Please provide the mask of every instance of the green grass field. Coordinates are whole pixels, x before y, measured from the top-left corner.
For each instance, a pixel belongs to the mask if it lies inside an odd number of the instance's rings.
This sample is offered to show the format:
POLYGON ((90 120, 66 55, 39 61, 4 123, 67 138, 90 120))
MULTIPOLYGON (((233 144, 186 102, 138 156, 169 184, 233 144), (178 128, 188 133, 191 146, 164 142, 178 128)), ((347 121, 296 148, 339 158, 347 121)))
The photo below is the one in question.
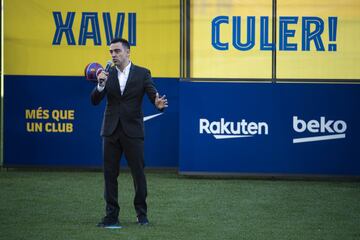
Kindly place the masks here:
POLYGON ((104 204, 102 196, 103 186, 102 174, 98 172, 20 171, 9 171, 1 170, 0 175, 0 239, 51 239, 152 239, 156 240, 189 239, 219 240, 224 239, 256 239, 273 240, 318 239, 335 240, 360 239, 360 184, 356 182, 294 181, 276 180, 202 179, 180 177, 173 173, 147 173, 149 194, 148 200, 150 225, 143 227, 135 225, 135 214, 132 204, 133 192, 131 176, 128 172, 121 172, 119 179, 121 212, 120 220, 124 228, 113 230, 96 228, 96 224, 104 214, 104 204))

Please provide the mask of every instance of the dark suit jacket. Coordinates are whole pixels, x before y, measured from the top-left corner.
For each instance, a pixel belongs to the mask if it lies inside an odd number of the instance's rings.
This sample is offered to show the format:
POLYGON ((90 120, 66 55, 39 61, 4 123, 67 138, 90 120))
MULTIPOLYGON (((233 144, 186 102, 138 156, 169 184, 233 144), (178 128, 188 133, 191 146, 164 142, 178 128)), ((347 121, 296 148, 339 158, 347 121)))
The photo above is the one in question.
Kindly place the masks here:
POLYGON ((137 138, 143 138, 144 136, 143 116, 142 107, 142 100, 145 93, 147 94, 151 102, 154 104, 157 91, 151 78, 150 70, 137 66, 132 63, 131 66, 128 79, 122 96, 121 93, 116 68, 112 67, 109 72, 109 76, 104 90, 100 92, 95 87, 91 95, 91 101, 93 105, 99 104, 104 97, 107 96, 107 102, 104 114, 101 132, 101 136, 110 136, 116 128, 119 121, 120 121, 124 132, 127 136, 137 138))

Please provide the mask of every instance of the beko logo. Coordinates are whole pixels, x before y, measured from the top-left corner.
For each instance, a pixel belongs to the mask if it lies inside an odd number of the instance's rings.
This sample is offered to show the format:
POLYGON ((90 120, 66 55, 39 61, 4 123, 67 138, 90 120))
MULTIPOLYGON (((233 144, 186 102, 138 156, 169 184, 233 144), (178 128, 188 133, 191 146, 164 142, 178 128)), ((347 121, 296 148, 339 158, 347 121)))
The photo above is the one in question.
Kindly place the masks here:
POLYGON ((303 120, 298 118, 298 116, 293 116, 293 128, 297 133, 301 133, 308 132, 315 134, 320 134, 316 136, 297 138, 293 138, 293 143, 297 143, 310 142, 318 141, 331 140, 345 138, 346 136, 345 131, 346 133, 347 126, 346 122, 342 120, 328 120, 323 116, 320 117, 320 121, 315 120, 311 120, 307 122, 303 120))
POLYGON ((268 135, 268 124, 264 122, 247 122, 244 118, 240 121, 236 122, 225 121, 225 119, 221 117, 220 121, 214 121, 210 122, 208 119, 202 118, 199 121, 199 134, 212 134, 215 139, 225 139, 234 138, 251 137, 255 135, 261 135, 263 134, 268 135))

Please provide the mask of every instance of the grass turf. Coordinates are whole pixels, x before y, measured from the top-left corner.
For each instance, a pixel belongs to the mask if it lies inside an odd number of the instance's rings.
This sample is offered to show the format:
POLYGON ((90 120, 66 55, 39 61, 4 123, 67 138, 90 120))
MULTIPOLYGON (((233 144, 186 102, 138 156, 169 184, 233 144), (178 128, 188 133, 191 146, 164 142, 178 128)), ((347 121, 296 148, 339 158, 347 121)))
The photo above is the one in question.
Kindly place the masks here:
POLYGON ((286 181, 223 179, 199 179, 180 177, 172 173, 147 173, 149 194, 148 199, 150 225, 143 227, 135 225, 135 212, 132 205, 133 191, 131 176, 126 172, 121 172, 119 177, 120 219, 124 229, 103 229, 94 227, 104 214, 104 204, 102 196, 103 181, 101 172, 38 172, 0 171, 0 239, 110 239, 197 239, 215 240, 224 239, 258 239, 271 240, 322 239, 331 240, 360 239, 360 184, 356 182, 342 182, 286 181))

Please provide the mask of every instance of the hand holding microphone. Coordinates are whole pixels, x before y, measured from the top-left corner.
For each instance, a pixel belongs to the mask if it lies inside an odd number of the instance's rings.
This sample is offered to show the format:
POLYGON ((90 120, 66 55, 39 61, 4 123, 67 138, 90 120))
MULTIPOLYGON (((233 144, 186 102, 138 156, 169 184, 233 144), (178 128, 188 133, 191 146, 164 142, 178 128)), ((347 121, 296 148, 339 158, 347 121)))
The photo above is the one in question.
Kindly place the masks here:
POLYGON ((112 64, 112 61, 108 61, 106 66, 105 69, 99 69, 100 73, 97 74, 97 77, 98 83, 100 87, 105 87, 107 79, 108 79, 109 71, 112 64))

